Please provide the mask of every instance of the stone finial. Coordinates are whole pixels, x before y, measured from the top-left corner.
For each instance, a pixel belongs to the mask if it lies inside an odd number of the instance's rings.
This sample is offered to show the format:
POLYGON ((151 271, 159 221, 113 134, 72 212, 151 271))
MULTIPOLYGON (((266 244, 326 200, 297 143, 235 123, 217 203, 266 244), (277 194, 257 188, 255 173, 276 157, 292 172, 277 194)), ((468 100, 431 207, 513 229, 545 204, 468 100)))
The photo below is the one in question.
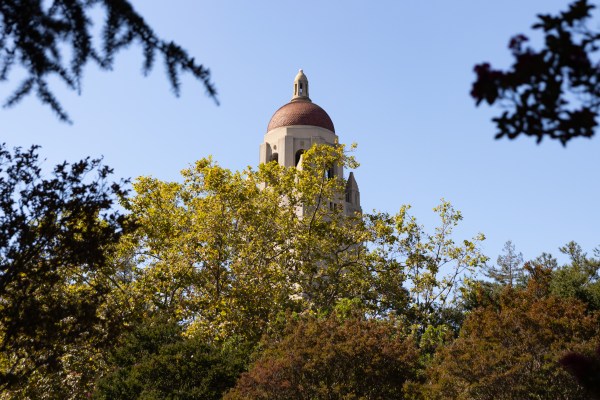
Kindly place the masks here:
POLYGON ((311 101, 309 97, 309 91, 308 80, 302 69, 300 69, 294 80, 294 93, 293 97, 291 101, 311 101))

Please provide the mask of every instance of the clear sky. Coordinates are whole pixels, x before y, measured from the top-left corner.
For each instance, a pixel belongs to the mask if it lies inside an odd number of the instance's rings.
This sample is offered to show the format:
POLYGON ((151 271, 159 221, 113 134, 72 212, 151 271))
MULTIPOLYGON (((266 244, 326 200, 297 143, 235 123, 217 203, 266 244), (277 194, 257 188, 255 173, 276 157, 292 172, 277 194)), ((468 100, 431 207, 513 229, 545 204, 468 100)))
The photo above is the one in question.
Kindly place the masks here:
MULTIPOLYGON (((174 98, 160 62, 148 77, 141 76, 141 50, 133 47, 117 56, 113 72, 103 72, 91 65, 86 69, 81 96, 64 90, 58 81, 53 86, 75 124, 63 124, 33 97, 9 110, 0 110, 0 139, 10 146, 42 145, 48 168, 59 161, 102 156, 120 178, 149 175, 168 180, 179 180, 179 171, 194 161, 211 154, 223 166, 234 170, 257 164, 259 147, 272 113, 291 98, 293 78, 301 67, 310 80, 311 98, 330 114, 342 143, 358 142, 357 156, 361 166, 355 173, 360 188, 363 209, 396 212, 401 204, 411 204, 419 221, 431 230, 437 221, 431 210, 442 197, 452 202, 465 216, 457 240, 482 232, 488 237, 482 250, 494 260, 509 238, 528 260, 545 251, 558 255, 558 247, 573 239, 589 252, 600 243, 599 172, 600 134, 593 140, 575 140, 565 149, 558 143, 546 141, 539 145, 525 137, 513 141, 493 139, 495 131, 490 119, 499 110, 476 106, 469 96, 474 64, 488 60, 493 66, 506 67, 511 62, 507 46, 510 36, 529 31, 537 13, 563 10, 569 2, 552 0, 454 1, 232 1, 134 1, 134 5, 161 37, 174 39, 212 71, 221 104, 217 106, 206 95, 200 83, 184 76, 182 97, 174 98)), ((0 97, 5 99, 18 82, 18 75, 0 86, 0 97)))

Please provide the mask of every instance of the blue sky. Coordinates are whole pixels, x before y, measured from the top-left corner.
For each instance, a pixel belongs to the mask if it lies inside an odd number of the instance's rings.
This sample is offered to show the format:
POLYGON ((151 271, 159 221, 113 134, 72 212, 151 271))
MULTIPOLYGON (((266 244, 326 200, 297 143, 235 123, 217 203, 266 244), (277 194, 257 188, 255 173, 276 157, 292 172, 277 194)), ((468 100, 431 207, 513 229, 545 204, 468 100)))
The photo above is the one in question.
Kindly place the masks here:
MULTIPOLYGON (((179 180, 179 171, 197 159, 211 155, 223 166, 234 170, 257 164, 259 147, 272 113, 291 98, 293 79, 299 68, 303 68, 311 84, 311 98, 330 114, 342 143, 358 142, 357 157, 362 166, 355 172, 364 209, 396 212, 401 204, 412 204, 414 214, 430 231, 437 221, 431 210, 443 196, 463 212, 464 220, 455 238, 462 239, 483 232, 488 238, 482 249, 493 261, 509 238, 528 260, 545 251, 558 255, 558 247, 573 239, 589 252, 600 243, 598 160, 600 138, 574 141, 565 149, 558 143, 546 141, 539 145, 525 137, 512 141, 494 141, 494 126, 489 119, 499 111, 485 107, 476 108, 469 94, 475 64, 486 60, 499 67, 509 66, 508 38, 517 33, 528 33, 537 13, 563 10, 569 2, 549 0, 460 1, 254 1, 136 1, 132 2, 161 37, 174 39, 212 71, 221 106, 215 105, 198 82, 184 76, 181 98, 174 98, 160 62, 148 77, 141 76, 142 54, 135 46, 117 56, 113 72, 104 72, 91 65, 86 68, 81 96, 65 90, 58 81, 53 86, 75 124, 63 124, 34 98, 29 98, 14 108, 0 111, 0 139, 13 147, 40 143, 48 167, 63 160, 76 160, 88 155, 103 157, 120 178, 149 175, 168 180, 179 180)), ((9 83, 0 84, 0 97, 6 98, 19 79, 15 73, 9 83)))

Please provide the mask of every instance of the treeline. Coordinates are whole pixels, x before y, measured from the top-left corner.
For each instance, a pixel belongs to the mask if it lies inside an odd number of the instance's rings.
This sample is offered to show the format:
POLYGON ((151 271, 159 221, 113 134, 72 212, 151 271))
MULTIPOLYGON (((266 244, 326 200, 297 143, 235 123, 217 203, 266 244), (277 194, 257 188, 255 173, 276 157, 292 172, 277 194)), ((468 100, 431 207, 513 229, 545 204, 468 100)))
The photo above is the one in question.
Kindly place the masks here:
POLYGON ((96 159, 61 165, 45 176, 40 169, 36 148, 10 151, 2 145, 0 159, 0 399, 516 399, 587 399, 598 393, 600 362, 593 354, 599 343, 600 290, 598 254, 591 258, 574 242, 561 249, 571 260, 562 266, 548 253, 526 263, 509 242, 495 264, 478 249, 484 235, 465 240, 452 235, 463 216, 444 200, 435 210, 441 222, 431 231, 424 229, 403 205, 395 215, 377 212, 348 216, 338 206, 345 182, 326 178, 330 165, 358 166, 342 147, 318 146, 306 152, 302 168, 283 168, 274 162, 235 173, 206 158, 182 172, 182 182, 166 182, 148 177, 137 178, 130 193, 126 192, 127 182, 110 182, 111 170, 96 159))

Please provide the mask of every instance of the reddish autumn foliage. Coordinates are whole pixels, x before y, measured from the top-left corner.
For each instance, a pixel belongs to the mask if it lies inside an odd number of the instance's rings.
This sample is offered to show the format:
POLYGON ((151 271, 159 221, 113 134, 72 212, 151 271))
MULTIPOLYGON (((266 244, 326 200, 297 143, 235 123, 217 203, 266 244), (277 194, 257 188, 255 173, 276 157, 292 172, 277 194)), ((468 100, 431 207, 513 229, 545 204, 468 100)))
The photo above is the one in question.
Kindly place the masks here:
POLYGON ((428 373, 429 380, 423 391, 424 398, 483 399, 521 399, 529 398, 552 399, 588 399, 587 394, 557 361, 568 352, 576 350, 586 353, 594 348, 598 336, 599 314, 587 311, 585 303, 573 298, 560 298, 549 294, 548 281, 542 271, 535 270, 538 279, 532 278, 526 290, 504 289, 496 303, 472 311, 465 321, 458 338, 438 353, 428 373))
POLYGON ((243 399, 391 399, 403 398, 403 387, 407 381, 416 379, 418 352, 413 340, 402 335, 398 328, 389 322, 355 319, 340 321, 336 316, 323 320, 313 318, 300 321, 292 327, 282 339, 273 343, 239 380, 235 388, 223 398, 230 400, 243 399))

